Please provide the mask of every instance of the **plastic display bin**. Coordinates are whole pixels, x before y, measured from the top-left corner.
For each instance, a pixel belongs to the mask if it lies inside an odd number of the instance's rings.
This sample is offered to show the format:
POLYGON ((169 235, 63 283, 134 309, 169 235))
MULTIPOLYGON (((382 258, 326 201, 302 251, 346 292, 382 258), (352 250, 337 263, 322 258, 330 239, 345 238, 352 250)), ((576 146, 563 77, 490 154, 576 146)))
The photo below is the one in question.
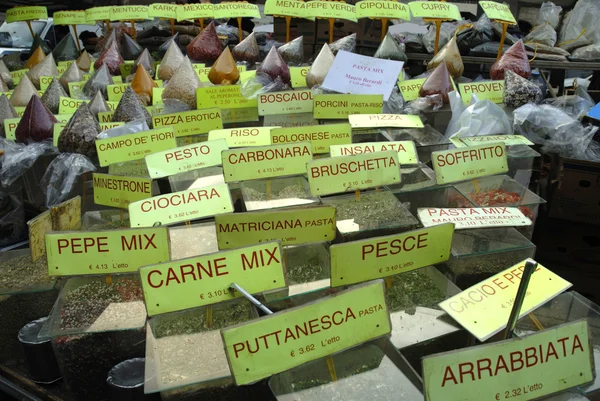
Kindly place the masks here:
POLYGON ((288 177, 276 178, 247 181, 239 183, 243 197, 244 207, 246 211, 253 211, 298 206, 308 206, 319 203, 319 199, 311 195, 307 179, 302 176, 292 176, 288 177), (270 187, 270 192, 266 189, 270 187))

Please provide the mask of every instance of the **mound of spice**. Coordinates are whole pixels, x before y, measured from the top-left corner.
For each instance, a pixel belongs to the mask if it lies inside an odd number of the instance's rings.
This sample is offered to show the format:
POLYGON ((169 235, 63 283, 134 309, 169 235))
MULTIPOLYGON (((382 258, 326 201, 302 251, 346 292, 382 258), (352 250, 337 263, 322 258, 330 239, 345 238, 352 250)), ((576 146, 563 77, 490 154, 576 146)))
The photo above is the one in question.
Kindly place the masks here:
POLYGON ((126 60, 134 60, 141 55, 144 49, 130 36, 124 32, 121 44, 121 51, 122 57, 126 60))
POLYGON ((0 97, 0 136, 5 137, 4 124, 4 119, 14 118, 18 117, 17 113, 13 106, 10 103, 6 95, 2 94, 0 97))
POLYGON ((438 309, 437 304, 446 298, 445 292, 441 291, 422 268, 417 270, 411 271, 392 276, 392 284, 387 290, 387 295, 389 310, 391 312, 403 310, 408 314, 413 315, 416 311, 417 306, 433 308, 438 309))
POLYGON ((407 57, 398 44, 391 36, 388 32, 384 38, 377 50, 374 56, 376 58, 392 60, 407 62, 407 57))
POLYGON ((91 69, 92 61, 92 60, 89 54, 85 49, 82 54, 77 58, 76 63, 79 68, 84 71, 88 71, 91 69))
POLYGON ((54 114, 58 114, 59 110, 60 101, 60 97, 69 97, 65 91, 57 78, 56 77, 52 79, 50 84, 42 96, 41 100, 44 105, 54 114))
POLYGON ((79 82, 84 79, 83 75, 83 71, 80 69, 76 63, 72 63, 62 75, 60 76, 59 81, 63 87, 65 91, 69 91, 68 82, 79 82))
POLYGON ((144 49, 144 50, 138 57, 135 61, 132 70, 132 74, 135 74, 139 66, 145 69, 150 76, 154 76, 155 71, 154 70, 154 60, 149 53, 148 49, 144 49))
POLYGON ((333 63, 335 57, 327 44, 324 44, 321 50, 308 71, 306 77, 306 82, 309 88, 322 84, 333 63))
POLYGON ((140 119, 145 119, 147 123, 148 127, 152 128, 152 118, 137 95, 129 85, 126 89, 113 115, 112 122, 128 122, 140 119))
POLYGON ((433 70, 433 71, 422 85, 419 91, 419 97, 425 97, 438 94, 441 95, 445 104, 449 104, 449 99, 448 94, 454 90, 447 67, 445 59, 433 70))
POLYGON ((26 69, 30 69, 41 62, 46 56, 41 46, 38 46, 25 63, 24 66, 26 69))
POLYGON ((112 40, 110 44, 98 58, 94 64, 94 68, 98 69, 104 64, 106 65, 111 75, 120 75, 120 65, 124 63, 124 60, 119 52, 117 45, 116 40, 112 40))
POLYGON ((171 79, 171 78, 180 67, 185 58, 179 47, 177 43, 173 41, 171 41, 161 62, 158 72, 158 78, 161 80, 167 81, 171 79))
POLYGON ((227 46, 225 49, 217 59, 209 71, 208 76, 210 82, 216 85, 230 85, 234 84, 239 80, 240 76, 237 66, 229 48, 227 46))
POLYGON ((97 153, 95 144, 95 140, 97 136, 101 131, 98 121, 89 108, 88 103, 83 103, 76 111, 60 134, 58 141, 58 148, 61 153, 78 153, 86 156, 95 161, 97 153))
POLYGON ((98 68, 96 68, 93 74, 88 80, 83 87, 83 92, 86 96, 90 98, 96 94, 99 90, 102 93, 105 99, 107 98, 107 86, 114 84, 114 82, 108 68, 104 63, 98 68))
POLYGON ((214 22, 211 22, 205 29, 198 34, 186 48, 188 57, 195 62, 202 63, 213 63, 219 56, 223 50, 223 47, 215 29, 214 22))
POLYGON ((289 85, 291 84, 289 68, 275 47, 276 46, 272 46, 269 52, 265 58, 256 71, 257 75, 262 73, 267 75, 273 80, 279 77, 283 83, 289 85))
POLYGON ((16 129, 15 132, 16 141, 24 143, 33 142, 40 142, 47 139, 52 139, 54 124, 58 122, 52 113, 42 102, 37 95, 32 96, 16 129))
MULTIPOLYGON (((191 110, 196 109, 196 89, 202 86, 198 77, 191 63, 186 56, 175 73, 171 78, 167 84, 162 94, 163 101, 170 99, 175 99, 186 103, 191 110)), ((159 74, 163 72, 162 65, 159 69, 159 74)))
POLYGON ((280 56, 281 56, 285 63, 288 63, 292 65, 301 65, 304 61, 304 45, 303 36, 301 36, 281 46, 277 49, 280 56))
POLYGON ((52 51, 52 53, 56 61, 61 61, 74 60, 78 58, 79 52, 73 36, 69 34, 70 35, 65 35, 52 51))
POLYGON ((9 70, 3 60, 0 59, 0 76, 3 80, 9 87, 13 87, 14 83, 12 76, 9 70))
POLYGON ((53 288, 56 278, 48 276, 48 270, 45 255, 34 262, 29 254, 14 257, 0 263, 0 289, 24 289, 44 287, 48 289, 53 288))
POLYGON ((38 92, 27 75, 23 75, 20 80, 19 83, 14 90, 10 98, 11 104, 15 107, 24 107, 28 105, 30 101, 33 96, 38 96, 38 92))
MULTIPOLYGON (((520 205, 522 201, 522 197, 518 194, 514 192, 509 192, 501 189, 493 190, 469 193, 469 197, 478 207, 499 206, 516 206, 520 205)), ((533 221, 535 218, 534 212, 528 207, 522 206, 519 208, 524 215, 533 221)))
POLYGON ((253 64, 259 60, 260 53, 255 34, 254 31, 233 48, 232 53, 235 60, 248 63, 253 64))
POLYGON ((43 60, 28 71, 27 74, 36 88, 40 88, 40 80, 42 76, 59 76, 56 64, 52 53, 51 53, 43 59, 43 60))
POLYGON ((357 34, 355 33, 350 35, 343 37, 333 42, 329 46, 334 55, 337 55, 338 51, 342 50, 354 53, 356 49, 356 40, 357 34))

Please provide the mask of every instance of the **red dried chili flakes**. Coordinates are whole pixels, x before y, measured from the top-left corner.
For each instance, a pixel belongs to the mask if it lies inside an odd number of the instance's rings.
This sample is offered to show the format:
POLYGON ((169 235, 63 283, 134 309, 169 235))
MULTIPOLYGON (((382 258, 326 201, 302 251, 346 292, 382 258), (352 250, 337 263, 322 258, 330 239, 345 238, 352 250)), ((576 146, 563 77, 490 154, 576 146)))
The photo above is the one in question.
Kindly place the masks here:
POLYGON ((472 193, 469 196, 473 202, 477 205, 481 207, 494 206, 506 205, 511 204, 517 204, 521 202, 522 198, 520 195, 514 192, 509 192, 500 189, 494 190, 472 193))

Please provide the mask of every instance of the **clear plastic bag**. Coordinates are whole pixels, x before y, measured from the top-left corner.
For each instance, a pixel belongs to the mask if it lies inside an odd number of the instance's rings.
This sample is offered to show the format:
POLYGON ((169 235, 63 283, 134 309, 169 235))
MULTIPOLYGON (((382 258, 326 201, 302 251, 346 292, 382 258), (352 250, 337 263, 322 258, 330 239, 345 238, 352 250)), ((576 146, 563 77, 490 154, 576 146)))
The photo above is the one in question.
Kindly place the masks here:
POLYGON ((103 112, 107 112, 110 111, 109 107, 101 92, 99 91, 98 91, 91 100, 88 105, 89 105, 90 111, 97 117, 99 113, 103 112))
POLYGON ((424 112, 436 111, 442 108, 444 104, 445 100, 443 96, 439 94, 435 94, 433 95, 429 95, 424 97, 420 97, 414 100, 409 102, 404 109, 404 114, 419 115, 424 112))
POLYGON ((523 39, 525 43, 538 43, 543 44, 549 46, 555 46, 557 39, 557 33, 551 25, 547 24, 542 24, 532 29, 523 39))
POLYGON ((288 84, 284 83, 282 79, 278 76, 273 80, 268 74, 256 72, 255 77, 244 82, 240 88, 242 96, 248 99, 253 99, 264 93, 286 91, 292 89, 288 84))
POLYGON ((85 96, 89 98, 93 97, 99 90, 101 92, 105 99, 107 99, 107 86, 114 84, 114 82, 106 65, 102 64, 99 68, 96 69, 92 75, 84 85, 82 90, 85 96))
POLYGON ((98 134, 97 139, 103 139, 119 137, 120 136, 149 130, 149 127, 145 119, 138 119, 126 123, 120 126, 116 127, 103 131, 98 134))
POLYGON ((181 51, 178 45, 175 41, 172 41, 168 47, 165 55, 160 64, 158 72, 158 78, 162 80, 167 81, 172 77, 179 68, 184 61, 185 57, 181 51))
POLYGON ((505 71, 509 70, 524 78, 528 79, 531 74, 531 69, 528 57, 527 56, 523 41, 520 40, 513 45, 504 53, 500 59, 493 64, 490 70, 490 75, 493 80, 499 80, 504 79, 505 71))
POLYGON ((543 99, 543 94, 541 88, 535 83, 521 77, 510 70, 507 70, 505 76, 503 103, 507 106, 517 108, 528 103, 540 103, 543 99))
POLYGON ((0 174, 2 185, 6 187, 13 183, 32 166, 39 157, 47 152, 51 152, 53 148, 52 143, 48 141, 42 142, 32 143, 28 145, 8 140, 4 138, 0 138, 0 149, 4 151, 2 159, 2 166, 0 174))
POLYGON ((73 62, 67 69, 64 73, 60 76, 59 81, 63 87, 64 90, 67 91, 69 90, 68 83, 71 82, 79 82, 83 80, 83 74, 82 70, 78 67, 77 63, 73 62))
POLYGON ((422 35, 417 34, 408 32, 402 32, 398 33, 392 33, 392 36, 397 43, 401 43, 405 45, 405 51, 410 52, 421 53, 425 53, 425 48, 423 43, 423 39, 422 35))
POLYGON ((447 43, 432 59, 427 65, 427 69, 430 70, 434 69, 444 61, 445 61, 449 72, 454 78, 460 77, 464 71, 464 66, 457 42, 456 36, 453 36, 447 43))
MULTIPOLYGON (((471 103, 466 109, 461 111, 459 116, 455 120, 455 109, 453 108, 452 124, 448 126, 445 135, 446 138, 459 137, 480 136, 504 134, 508 135, 512 135, 513 131, 511 121, 502 108, 489 100, 478 100, 476 96, 472 96, 471 103)), ((455 99, 461 103, 462 100, 455 99)), ((459 107, 456 112, 460 111, 459 107)))
MULTIPOLYGON (((455 23, 445 22, 441 24, 439 42, 439 49, 443 48, 446 44, 453 36, 457 27, 455 23)), ((436 28, 434 24, 428 26, 428 30, 426 34, 422 36, 422 41, 425 48, 428 53, 432 54, 435 50, 436 28)))
POLYGON ((403 111, 406 105, 406 103, 397 85, 395 85, 392 90, 390 96, 387 101, 384 101, 382 113, 385 114, 403 114, 403 111))
POLYGON ((72 35, 68 34, 69 35, 65 35, 52 51, 54 58, 57 62, 63 61, 74 60, 79 56, 79 52, 76 44, 74 39, 72 35))
POLYGON ((574 50, 569 58, 572 60, 593 61, 600 60, 600 43, 596 43, 591 45, 585 46, 574 50))
POLYGON ((259 73, 268 75, 273 80, 279 77, 284 84, 289 85, 291 84, 290 72, 287 65, 275 47, 272 47, 267 55, 264 60, 257 69, 257 76, 259 73))
MULTIPOLYGON (((203 86, 202 85, 189 59, 186 56, 178 69, 168 82, 162 94, 162 99, 177 99, 187 104, 192 110, 196 108, 196 89, 203 86)), ((162 70, 162 65, 159 69, 159 74, 162 70)))
POLYGON ((441 95, 445 104, 449 102, 448 94, 454 90, 446 64, 444 59, 430 74, 419 90, 419 97, 425 97, 437 94, 441 95))
POLYGON ((16 111, 9 101, 6 95, 2 94, 0 97, 0 137, 5 137, 4 123, 4 119, 15 118, 18 116, 16 111))
POLYGON ((547 1, 542 4, 538 13, 537 24, 549 24, 552 28, 556 29, 558 27, 560 20, 560 16, 562 11, 562 7, 555 5, 552 1, 547 1))
POLYGON ((246 62, 252 65, 258 61, 260 54, 258 45, 256 39, 255 33, 253 31, 251 34, 233 48, 232 53, 235 59, 239 62, 246 62))
POLYGON ((306 81, 309 88, 322 84, 333 63, 335 57, 327 44, 324 44, 322 48, 317 57, 308 71, 306 77, 306 81))
POLYGON ((42 76, 59 76, 56 64, 52 52, 42 60, 42 61, 27 72, 27 74, 36 88, 40 89, 40 80, 42 76))
MULTIPOLYGON (((281 56, 285 63, 289 63, 291 65, 301 65, 304 61, 304 53, 303 36, 301 36, 281 46, 277 49, 280 56, 281 56)), ((272 47, 267 51, 271 52, 272 47)))
POLYGON ((356 50, 357 34, 353 32, 353 34, 343 37, 335 41, 329 45, 330 49, 334 55, 337 55, 337 52, 341 50, 350 52, 354 53, 356 50))
POLYGON ((543 101, 543 104, 551 105, 564 111, 569 115, 576 119, 581 120, 589 111, 596 104, 586 91, 580 86, 578 86, 574 95, 567 95, 558 97, 554 99, 547 99, 543 101))
POLYGON ((67 200, 79 176, 87 172, 95 171, 96 169, 91 161, 84 155, 73 153, 63 153, 59 155, 50 163, 46 172, 42 178, 40 185, 46 196, 46 206, 49 208, 67 200))
POLYGON ((112 41, 110 45, 97 59, 94 64, 94 68, 98 69, 104 64, 106 65, 111 75, 120 75, 120 65, 124 63, 124 59, 119 52, 116 41, 112 41))
POLYGON ((464 29, 457 33, 456 38, 458 47, 460 51, 461 55, 469 55, 470 50, 482 44, 487 43, 492 41, 494 37, 494 33, 491 22, 485 14, 482 14, 478 21, 474 22, 470 28, 464 29))
POLYGON ((408 59, 405 53, 398 43, 397 43, 388 32, 384 38, 373 57, 383 59, 385 59, 406 62, 408 59))
POLYGON ((596 43, 600 42, 600 26, 598 22, 600 19, 600 2, 597 0, 579 0, 575 5, 573 9, 563 23, 560 35, 559 46, 563 48, 562 43, 569 42, 578 40, 578 38, 585 37, 591 43, 596 43))
POLYGON ((11 88, 14 86, 14 82, 9 70, 3 60, 0 60, 0 76, 7 85, 11 88))

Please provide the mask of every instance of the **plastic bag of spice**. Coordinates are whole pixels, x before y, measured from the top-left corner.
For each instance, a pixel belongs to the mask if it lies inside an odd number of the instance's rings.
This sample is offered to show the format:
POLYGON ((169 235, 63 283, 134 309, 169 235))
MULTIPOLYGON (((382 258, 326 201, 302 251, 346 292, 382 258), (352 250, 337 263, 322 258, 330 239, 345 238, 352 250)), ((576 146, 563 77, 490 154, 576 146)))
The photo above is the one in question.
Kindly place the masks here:
MULTIPOLYGON (((491 57, 496 57, 500 43, 498 42, 488 42, 479 45, 475 47, 468 53, 470 56, 491 57)), ((510 48, 510 45, 503 45, 503 54, 510 48)))
POLYGON ((151 116, 140 99, 131 87, 127 87, 113 115, 112 120, 114 122, 127 122, 140 119, 145 119, 149 127, 152 128, 152 118, 151 116))
POLYGON ((0 92, 8 92, 9 90, 9 88, 5 81, 3 80, 1 76, 0 77, 0 92))
POLYGON ((12 76, 9 70, 3 60, 0 60, 0 76, 9 87, 10 88, 12 88, 14 84, 12 76))
POLYGON ((106 99, 107 97, 107 86, 114 84, 114 82, 106 65, 102 64, 99 68, 95 69, 94 73, 92 75, 88 80, 83 87, 83 91, 84 95, 90 98, 100 91, 106 99))
MULTIPOLYGON (((441 23, 439 42, 439 49, 443 48, 446 44, 453 36, 457 27, 456 23, 447 22, 441 23)), ((427 52, 431 54, 435 51, 436 28, 435 24, 429 25, 427 33, 423 35, 422 40, 427 52)))
POLYGON ((586 91, 582 86, 578 86, 575 91, 575 95, 570 95, 560 96, 556 98, 546 99, 541 103, 548 104, 561 109, 571 116, 579 120, 586 116, 590 109, 596 104, 586 91))
POLYGON ((27 72, 27 74, 36 88, 40 89, 40 80, 42 76, 52 76, 57 77, 59 75, 56 64, 53 56, 50 52, 42 61, 27 72))
POLYGON ((4 123, 4 119, 15 118, 18 116, 16 111, 10 102, 5 94, 0 95, 0 137, 5 137, 4 123))
POLYGON ((385 59, 406 62, 407 58, 405 54, 395 40, 391 36, 388 32, 384 38, 373 57, 381 59, 385 59))
POLYGON ((58 114, 59 110, 60 101, 60 97, 69 97, 65 91, 59 82, 59 81, 55 76, 41 98, 42 103, 54 114, 58 114))
POLYGON ((209 71, 208 78, 210 82, 216 85, 233 85, 239 80, 240 76, 237 66, 229 48, 227 46, 225 49, 217 59, 209 71))
MULTIPOLYGON (((192 110, 196 108, 196 89, 203 86, 202 85, 189 59, 185 57, 179 68, 168 82, 162 94, 162 99, 177 99, 187 104, 192 110)), ((162 70, 162 65, 159 69, 159 75, 162 70)))
POLYGON ((422 85, 419 91, 419 97, 425 97, 437 94, 441 95, 445 104, 449 102, 448 94, 454 90, 446 64, 444 59, 433 71, 422 85))
POLYGON ((274 80, 279 77, 284 84, 290 85, 290 72, 288 67, 284 60, 275 47, 272 47, 267 55, 264 60, 257 69, 257 74, 266 74, 274 80))
POLYGON ((188 57, 195 62, 204 63, 212 63, 217 59, 223 50, 222 44, 216 32, 214 22, 211 22, 186 48, 188 57))
POLYGON ((39 47, 46 54, 50 53, 52 50, 48 45, 41 37, 39 34, 35 34, 34 39, 31 46, 30 45, 29 54, 32 54, 39 47))
POLYGON ((505 87, 503 101, 506 106, 517 108, 528 103, 540 103, 543 99, 543 95, 539 86, 532 82, 519 76, 510 70, 506 70, 505 79, 505 87))
POLYGON ((144 50, 132 37, 125 33, 122 38, 121 43, 120 53, 124 60, 135 60, 144 50))
POLYGON ((252 65, 257 62, 258 62, 260 54, 254 31, 253 32, 249 35, 233 48, 232 53, 234 58, 239 62, 246 62, 252 65))
POLYGON ((419 115, 425 112, 437 111, 443 107, 445 101, 444 97, 440 94, 435 94, 421 97, 409 102, 404 109, 403 113, 413 115, 419 115))
POLYGON ((144 50, 138 57, 135 61, 131 73, 135 74, 139 66, 146 69, 149 75, 153 77, 155 73, 154 66, 154 60, 149 53, 148 49, 144 49, 144 50))
MULTIPOLYGON (((460 112, 457 119, 454 119, 455 115, 455 110, 453 107, 453 123, 449 124, 445 134, 446 138, 458 137, 477 136, 494 135, 501 134, 512 135, 513 131, 511 121, 502 108, 489 100, 478 100, 476 96, 473 96, 471 103, 468 107, 460 112)), ((459 100, 462 104, 462 99, 459 100)))
POLYGON ((504 53, 500 59, 493 64, 490 70, 490 75, 493 80, 500 80, 505 78, 505 71, 509 70, 524 78, 528 79, 531 74, 531 68, 522 39, 510 47, 509 50, 504 53))
POLYGON ((175 45, 179 45, 179 32, 175 32, 175 34, 174 35, 169 37, 161 44, 156 53, 156 55, 159 59, 163 59, 164 58, 167 51, 171 44, 171 43, 175 43, 175 45))
POLYGON ((41 62, 45 57, 45 55, 41 47, 38 47, 31 55, 27 60, 24 65, 25 68, 30 69, 41 62))
POLYGON ((158 78, 161 80, 167 81, 171 79, 171 78, 179 68, 184 61, 185 57, 181 51, 177 43, 171 42, 167 50, 165 55, 160 64, 158 72, 158 78))
POLYGON ((51 151, 53 147, 51 141, 32 143, 28 145, 3 138, 0 138, 0 149, 4 151, 4 155, 2 159, 2 167, 0 171, 0 178, 3 186, 7 187, 12 184, 24 173, 30 168, 41 155, 51 151))
POLYGON ((79 82, 84 79, 83 72, 74 61, 60 77, 59 80, 60 83, 63 87, 65 91, 69 91, 68 82, 79 82))
POLYGON ((552 1, 548 1, 543 3, 540 7, 538 14, 537 23, 540 24, 549 24, 552 28, 556 29, 558 27, 562 10, 562 7, 555 5, 552 1))
POLYGON ((24 63, 21 59, 21 57, 20 53, 15 52, 2 56, 2 60, 5 65, 8 69, 9 71, 13 71, 18 70, 25 68, 24 63))
POLYGON ((138 96, 144 105, 150 105, 152 98, 152 89, 157 86, 156 82, 152 79, 148 72, 145 68, 140 68, 135 74, 131 83, 131 87, 138 96))
POLYGON ((471 27, 464 29, 457 33, 456 37, 457 41, 457 45, 460 51, 461 55, 468 55, 471 49, 484 43, 491 42, 494 38, 494 33, 491 22, 486 14, 482 14, 478 21, 474 22, 471 27))
POLYGON ((89 54, 85 49, 82 54, 77 58, 76 63, 79 68, 84 71, 90 71, 92 64, 92 60, 89 54))
POLYGON ((103 131, 98 134, 97 139, 103 139, 112 138, 120 136, 139 132, 146 131, 150 129, 145 119, 138 119, 127 122, 120 126, 116 127, 103 131))
POLYGON ((523 39, 525 43, 537 43, 544 44, 548 46, 553 46, 556 44, 557 36, 556 31, 548 24, 544 24, 534 27, 523 39))
POLYGON ((453 36, 448 42, 432 59, 427 65, 427 69, 431 70, 435 68, 443 61, 445 61, 449 72, 454 78, 460 77, 464 71, 464 66, 460 52, 457 45, 456 36, 453 36))
POLYGON ((321 85, 325 79, 334 61, 335 57, 327 44, 324 44, 321 50, 308 71, 306 77, 306 81, 309 88, 312 88, 317 85, 321 85))
MULTIPOLYGON (((290 86, 282 81, 281 77, 277 77, 274 81, 269 75, 262 73, 257 73, 253 78, 246 81, 242 84, 240 91, 245 98, 252 99, 257 98, 261 94, 265 93, 285 91, 291 89, 290 86)), ((316 88, 320 86, 315 86, 316 88)))
POLYGON ((32 96, 37 96, 38 94, 36 89, 27 75, 23 75, 19 83, 13 92, 10 98, 11 104, 15 107, 26 107, 29 103, 32 96))
POLYGON ((97 117, 99 113, 103 112, 107 112, 110 111, 109 107, 104 97, 100 91, 97 91, 93 98, 91 100, 88 105, 91 112, 97 117))
MULTIPOLYGON (((301 36, 279 47, 277 50, 279 54, 285 62, 291 65, 301 65, 304 61, 304 41, 303 36, 301 36)), ((271 52, 273 47, 269 48, 269 53, 271 52)))
POLYGON ((49 208, 67 200, 79 176, 87 172, 96 170, 93 164, 86 156, 75 153, 60 153, 49 165, 40 183, 42 189, 46 196, 46 206, 49 208))
POLYGON ((95 143, 96 138, 101 131, 98 121, 85 102, 75 112, 63 130, 62 130, 58 139, 58 148, 61 153, 76 153, 88 156, 91 160, 95 160, 97 155, 95 143))
POLYGON ((60 61, 75 60, 78 58, 79 54, 77 47, 72 35, 69 34, 65 36, 61 40, 52 51, 54 58, 58 63, 60 61))
POLYGON ((356 50, 356 40, 357 34, 353 32, 353 34, 343 37, 335 41, 329 45, 330 49, 334 55, 337 55, 337 52, 341 50, 354 53, 356 50))
POLYGON ((578 48, 574 50, 569 58, 571 60, 591 61, 595 61, 600 60, 600 43, 598 43, 578 48))
POLYGON ((54 124, 58 122, 51 111, 44 105, 37 94, 31 97, 31 98, 15 131, 16 141, 23 143, 34 142, 39 142, 53 138, 53 130, 54 124))
POLYGON ((120 75, 120 65, 124 63, 124 61, 118 50, 117 46, 116 41, 112 41, 108 48, 98 57, 94 64, 94 69, 98 69, 104 64, 108 69, 111 75, 120 75))
POLYGON ((22 196, 21 192, 21 188, 0 188, 0 246, 9 245, 19 241, 25 237, 27 233, 27 226, 25 220, 25 214, 22 196))

